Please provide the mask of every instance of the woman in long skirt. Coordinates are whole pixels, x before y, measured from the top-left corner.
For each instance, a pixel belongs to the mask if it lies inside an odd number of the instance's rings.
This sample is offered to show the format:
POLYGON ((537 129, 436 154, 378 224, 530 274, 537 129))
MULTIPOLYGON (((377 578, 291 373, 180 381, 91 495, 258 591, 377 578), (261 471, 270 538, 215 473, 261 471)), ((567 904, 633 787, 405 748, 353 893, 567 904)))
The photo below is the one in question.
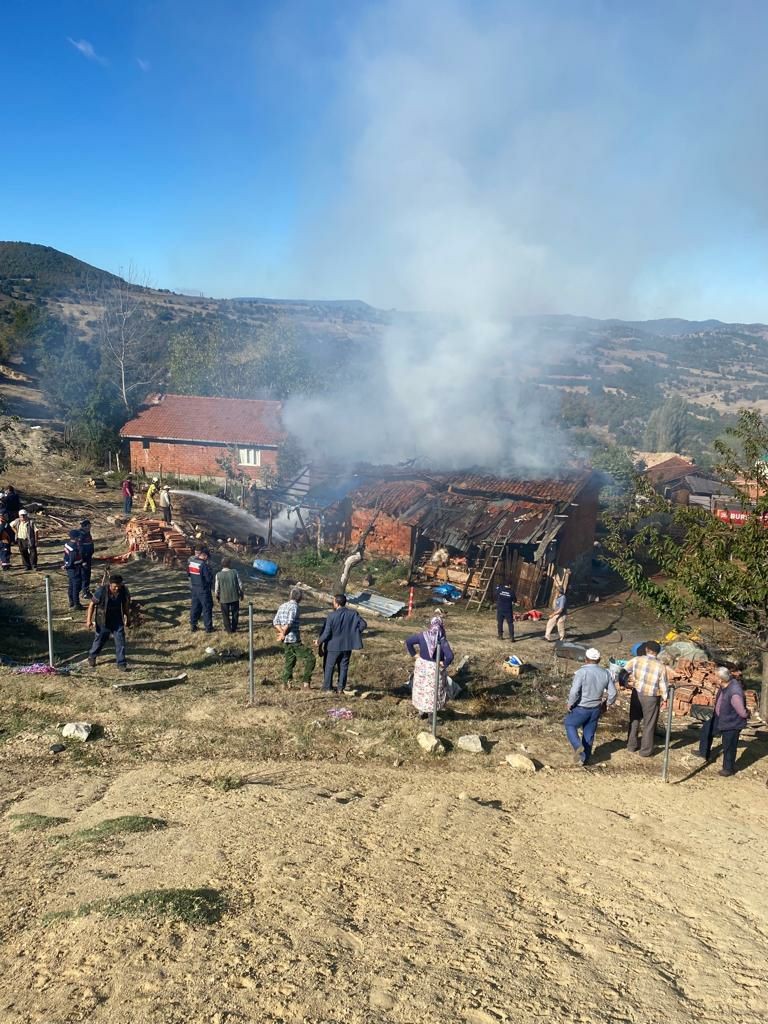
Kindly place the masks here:
POLYGON ((454 656, 446 637, 443 621, 439 615, 431 619, 429 629, 406 638, 405 644, 409 654, 415 657, 413 673, 412 702, 415 708, 423 715, 431 714, 435 708, 435 662, 438 643, 440 647, 440 664, 436 706, 439 711, 446 706, 448 695, 447 668, 453 660, 454 656))

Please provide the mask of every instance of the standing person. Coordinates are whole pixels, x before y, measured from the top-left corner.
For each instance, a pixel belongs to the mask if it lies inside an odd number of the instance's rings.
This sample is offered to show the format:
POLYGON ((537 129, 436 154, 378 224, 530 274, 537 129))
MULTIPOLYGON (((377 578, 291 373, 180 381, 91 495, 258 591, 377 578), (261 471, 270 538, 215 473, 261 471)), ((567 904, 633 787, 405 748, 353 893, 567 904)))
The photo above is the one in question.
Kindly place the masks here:
POLYGON ((566 622, 568 611, 568 604, 565 592, 559 592, 554 600, 553 611, 546 623, 545 636, 545 641, 554 642, 552 635, 556 627, 560 641, 565 641, 566 637, 566 622))
POLYGON ((36 528, 29 518, 26 509, 19 509, 18 518, 9 524, 15 535, 18 549, 27 572, 32 571, 37 568, 37 532, 36 528))
POLYGON ((172 514, 171 493, 168 485, 163 485, 160 492, 159 499, 159 505, 163 515, 164 522, 170 525, 172 521, 172 514))
POLYGON ((91 668, 96 667, 96 657, 110 637, 114 637, 117 668, 121 671, 127 671, 125 641, 125 622, 130 602, 130 595, 121 575, 116 575, 111 577, 107 585, 98 587, 89 604, 86 617, 86 627, 90 629, 95 625, 95 636, 88 654, 88 663, 91 668))
POLYGON ((301 643, 299 605, 303 596, 302 591, 298 588, 294 588, 290 591, 289 600, 279 606, 272 623, 277 631, 278 641, 284 645, 284 657, 283 682, 290 688, 297 659, 303 663, 302 681, 304 688, 309 688, 311 678, 316 662, 315 656, 311 649, 301 643))
POLYGON ((5 494, 5 511, 8 518, 9 522, 13 522, 21 513, 21 497, 12 485, 8 485, 5 494))
POLYGON ((736 773, 735 762, 740 731, 746 726, 749 716, 745 701, 741 670, 722 667, 716 672, 722 684, 716 700, 713 718, 703 726, 699 747, 699 755, 708 761, 710 756, 713 737, 718 732, 722 738, 723 766, 718 775, 729 777, 736 773))
POLYGON ((159 490, 159 481, 158 477, 153 477, 146 494, 145 502, 143 508, 145 512, 149 510, 153 513, 155 513, 157 509, 155 498, 157 497, 159 490))
POLYGON ((123 498, 124 512, 125 516, 130 516, 132 512, 132 508, 135 491, 132 475, 130 472, 122 482, 121 489, 123 498))
POLYGON ((498 638, 503 640, 503 626, 506 621, 510 641, 514 642, 514 628, 513 607, 516 601, 516 594, 514 588, 508 581, 496 587, 495 592, 497 627, 498 638))
POLYGON ((235 633, 238 627, 240 600, 245 594, 237 571, 231 568, 231 561, 230 557, 223 557, 221 570, 216 574, 214 582, 214 594, 220 604, 225 632, 235 633))
POLYGON ((202 616, 205 632, 210 634, 214 631, 212 619, 212 611, 213 607, 212 594, 213 576, 209 563, 209 552, 204 546, 196 545, 194 556, 188 560, 187 573, 190 581, 191 593, 190 616, 190 627, 192 632, 197 631, 199 618, 202 616))
POLYGON ((346 685, 351 652, 363 648, 362 635, 368 624, 355 610, 348 608, 346 596, 338 593, 334 598, 334 611, 327 617, 317 642, 325 653, 323 690, 329 692, 333 689, 332 683, 335 669, 338 665, 338 692, 343 693, 346 685))
POLYGON ((80 546, 80 533, 76 530, 70 531, 68 542, 64 544, 63 566, 67 572, 69 605, 69 609, 83 610, 83 605, 80 604, 80 595, 82 588, 82 556, 80 546))
POLYGON ((627 750, 631 752, 639 752, 640 757, 651 757, 653 752, 655 730, 658 719, 661 701, 666 699, 671 676, 670 670, 657 659, 661 648, 657 641, 648 641, 645 645, 645 653, 630 660, 625 666, 626 675, 632 682, 627 750), (642 722, 642 738, 638 738, 642 722))
POLYGON ((5 514, 0 514, 0 570, 9 570, 11 563, 11 547, 13 543, 14 537, 13 531, 8 524, 5 514))
POLYGON ((565 732, 580 764, 587 765, 591 756, 599 719, 602 712, 614 704, 617 698, 616 687, 608 671, 599 666, 600 652, 595 648, 590 648, 585 652, 586 664, 575 671, 568 699, 568 713, 564 719, 565 732))
POLYGON ((447 705, 448 696, 447 667, 452 663, 454 656, 447 639, 442 618, 434 615, 428 629, 420 633, 414 634, 405 640, 406 649, 410 655, 415 657, 413 673, 412 702, 423 718, 435 710, 441 710, 447 705), (435 701, 435 661, 439 644, 441 661, 437 686, 437 701, 435 701))
POLYGON ((80 525, 80 545, 82 560, 82 593, 89 600, 91 596, 90 587, 92 569, 92 563, 95 548, 90 528, 91 527, 90 520, 84 518, 80 525))

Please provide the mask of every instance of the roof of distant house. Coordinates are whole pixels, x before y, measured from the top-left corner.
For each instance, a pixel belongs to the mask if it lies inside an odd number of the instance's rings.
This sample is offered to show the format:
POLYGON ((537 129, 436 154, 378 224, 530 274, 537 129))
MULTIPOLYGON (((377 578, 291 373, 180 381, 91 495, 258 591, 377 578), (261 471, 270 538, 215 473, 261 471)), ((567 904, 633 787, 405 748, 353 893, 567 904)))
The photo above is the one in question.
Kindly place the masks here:
POLYGON ((644 474, 654 486, 682 478, 695 470, 695 463, 683 457, 675 455, 647 469, 644 474))
POLYGON ((231 445, 277 446, 286 438, 281 422, 281 403, 273 400, 258 400, 162 394, 150 397, 134 418, 124 425, 120 432, 121 436, 130 439, 152 439, 193 443, 209 443, 231 445))

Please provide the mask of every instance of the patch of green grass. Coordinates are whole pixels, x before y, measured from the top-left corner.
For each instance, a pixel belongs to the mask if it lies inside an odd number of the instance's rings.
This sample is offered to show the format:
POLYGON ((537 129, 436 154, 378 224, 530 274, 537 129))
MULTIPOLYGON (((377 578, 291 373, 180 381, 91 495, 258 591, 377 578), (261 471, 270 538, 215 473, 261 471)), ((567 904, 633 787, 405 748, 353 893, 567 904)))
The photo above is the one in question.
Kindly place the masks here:
POLYGON ((236 776, 222 775, 214 778, 211 782, 211 786, 223 792, 227 792, 239 789, 246 785, 248 781, 244 776, 236 776))
POLYGON ((97 901, 83 904, 74 911, 55 912, 46 916, 45 922, 81 917, 96 913, 109 917, 135 916, 153 918, 167 917, 193 925, 206 925, 218 922, 227 908, 226 902, 218 889, 170 889, 148 890, 110 900, 97 901))
POLYGON ((129 815, 115 818, 107 819, 90 828, 79 830, 64 838, 66 842, 77 844, 99 843, 124 834, 154 831, 165 828, 167 824, 164 820, 145 816, 129 815))
POLYGON ((14 831, 30 830, 41 831, 49 829, 65 823, 70 819, 33 813, 19 813, 10 815, 10 818, 16 820, 17 824, 13 828, 14 831))

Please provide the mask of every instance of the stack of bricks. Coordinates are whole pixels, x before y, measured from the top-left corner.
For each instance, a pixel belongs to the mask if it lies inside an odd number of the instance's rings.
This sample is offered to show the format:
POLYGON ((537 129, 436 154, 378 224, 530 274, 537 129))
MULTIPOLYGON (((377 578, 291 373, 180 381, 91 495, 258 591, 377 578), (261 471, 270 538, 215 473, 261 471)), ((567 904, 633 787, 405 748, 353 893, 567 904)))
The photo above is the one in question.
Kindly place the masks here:
MULTIPOLYGON (((705 706, 714 707, 722 683, 717 674, 718 667, 714 662, 704 661, 694 661, 681 658, 674 664, 675 682, 675 694, 673 704, 673 714, 681 716, 689 715, 693 706, 705 706)), ((749 690, 744 693, 748 710, 753 711, 757 710, 757 695, 755 691, 749 690)))
POLYGON ((133 517, 125 527, 130 551, 146 553, 153 561, 162 561, 168 565, 183 564, 193 553, 184 534, 176 529, 168 527, 163 521, 149 518, 141 519, 133 517))

